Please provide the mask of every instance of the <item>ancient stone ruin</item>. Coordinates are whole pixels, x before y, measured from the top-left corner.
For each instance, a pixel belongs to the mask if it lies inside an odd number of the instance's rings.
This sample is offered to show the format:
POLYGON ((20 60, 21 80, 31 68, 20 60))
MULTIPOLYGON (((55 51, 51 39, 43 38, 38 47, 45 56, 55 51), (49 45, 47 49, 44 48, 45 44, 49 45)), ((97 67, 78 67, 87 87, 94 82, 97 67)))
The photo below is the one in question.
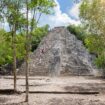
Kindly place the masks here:
MULTIPOLYGON (((50 75, 54 76, 65 75, 93 75, 94 69, 92 65, 92 57, 88 52, 80 40, 79 40, 64 27, 57 27, 53 29, 48 33, 48 34, 41 42, 39 46, 35 52, 30 55, 30 62, 29 66, 30 70, 30 75, 44 75, 42 76, 50 75)), ((25 63, 23 63, 18 73, 18 74, 23 75, 25 74, 25 63)))

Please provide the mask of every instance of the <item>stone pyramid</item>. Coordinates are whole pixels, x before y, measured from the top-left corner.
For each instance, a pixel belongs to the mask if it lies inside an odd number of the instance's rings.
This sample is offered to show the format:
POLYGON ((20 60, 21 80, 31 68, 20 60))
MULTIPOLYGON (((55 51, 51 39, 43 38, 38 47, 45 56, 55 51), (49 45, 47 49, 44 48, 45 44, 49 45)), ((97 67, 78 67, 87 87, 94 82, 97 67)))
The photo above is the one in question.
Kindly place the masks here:
MULTIPOLYGON (((79 40, 64 27, 56 27, 50 31, 46 37, 44 37, 39 46, 30 56, 30 61, 29 66, 30 70, 29 74, 33 76, 35 75, 44 76, 49 75, 56 76, 63 75, 61 76, 70 75, 93 75, 94 68, 92 66, 92 57, 88 52, 80 40, 79 40)), ((23 63, 20 69, 18 74, 23 75, 25 74, 25 63, 23 63)))

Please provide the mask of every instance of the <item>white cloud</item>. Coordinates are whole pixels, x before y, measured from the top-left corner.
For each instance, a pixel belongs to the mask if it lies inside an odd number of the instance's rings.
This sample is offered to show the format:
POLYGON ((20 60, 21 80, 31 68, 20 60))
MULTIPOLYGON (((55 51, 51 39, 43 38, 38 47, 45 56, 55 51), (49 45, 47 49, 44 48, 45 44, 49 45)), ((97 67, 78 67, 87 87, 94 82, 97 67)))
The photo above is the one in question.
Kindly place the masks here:
POLYGON ((0 29, 5 29, 6 31, 10 31, 8 21, 7 23, 6 18, 4 18, 4 22, 0 22, 0 29))
MULTIPOLYGON (((60 5, 57 0, 55 0, 55 1, 57 5, 54 9, 55 14, 51 15, 44 15, 44 13, 40 20, 39 25, 39 26, 43 26, 44 25, 49 24, 51 28, 59 26, 66 26, 70 24, 75 24, 76 25, 80 24, 80 20, 78 18, 77 20, 72 18, 67 14, 66 13, 62 13, 62 11, 60 9, 60 5)), ((79 11, 79 7, 78 9, 79 5, 80 4, 75 4, 77 5, 74 5, 72 9, 71 10, 70 12, 69 10, 70 15, 73 15, 74 17, 78 17, 79 11)), ((8 23, 5 22, 4 28, 5 26, 6 30, 9 30, 8 23)), ((31 13, 29 13, 29 18, 31 18, 31 13)), ((21 11, 23 12, 26 10, 21 11)))
POLYGON ((78 20, 79 20, 79 12, 80 14, 79 9, 81 2, 77 4, 74 4, 72 8, 69 10, 69 15, 78 20))
POLYGON ((44 15, 43 15, 40 21, 40 25, 42 25, 49 24, 51 28, 58 26, 66 26, 70 24, 75 24, 76 25, 80 24, 80 21, 78 20, 73 19, 68 16, 68 14, 64 13, 62 13, 61 9, 60 11, 60 6, 57 0, 55 0, 55 1, 57 5, 54 9, 55 13, 54 15, 46 15, 48 16, 44 15))

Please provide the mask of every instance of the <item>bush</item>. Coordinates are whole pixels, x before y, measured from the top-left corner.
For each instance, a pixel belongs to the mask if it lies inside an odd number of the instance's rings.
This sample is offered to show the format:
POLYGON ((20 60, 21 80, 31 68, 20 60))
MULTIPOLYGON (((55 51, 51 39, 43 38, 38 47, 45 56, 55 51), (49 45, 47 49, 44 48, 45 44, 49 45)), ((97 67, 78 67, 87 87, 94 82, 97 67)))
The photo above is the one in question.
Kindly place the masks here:
MULTIPOLYGON (((12 43, 12 37, 11 32, 7 32, 4 30, 0 30, 0 66, 7 64, 12 64, 13 60, 13 56, 12 43)), ((18 33, 16 36, 16 56, 18 61, 20 61, 24 59, 25 53, 25 41, 26 37, 24 33, 18 33)), ((44 36, 47 34, 48 30, 48 26, 46 25, 47 26, 37 28, 33 31, 32 38, 32 51, 34 51, 37 47, 44 36)))
POLYGON ((71 25, 66 28, 70 31, 70 33, 75 35, 77 38, 78 39, 82 41, 84 44, 84 41, 86 34, 83 28, 79 26, 71 25))
POLYGON ((105 67, 105 55, 103 54, 99 56, 98 56, 95 61, 95 65, 96 64, 98 68, 100 68, 104 69, 105 67))
POLYGON ((38 46, 40 42, 43 38, 43 37, 47 35, 49 27, 48 25, 43 26, 45 27, 40 27, 36 28, 33 32, 32 41, 32 51, 34 51, 38 46))

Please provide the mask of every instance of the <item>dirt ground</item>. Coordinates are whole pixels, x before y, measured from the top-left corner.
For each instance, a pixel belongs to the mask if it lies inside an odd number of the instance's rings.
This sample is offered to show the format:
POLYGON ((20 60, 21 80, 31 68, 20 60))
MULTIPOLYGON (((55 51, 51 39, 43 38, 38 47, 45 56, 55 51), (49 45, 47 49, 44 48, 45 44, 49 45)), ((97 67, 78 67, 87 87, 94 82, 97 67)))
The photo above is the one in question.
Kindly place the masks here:
POLYGON ((0 105, 105 105, 105 80, 93 77, 89 77, 85 76, 86 77, 80 76, 61 77, 29 77, 30 90, 29 99, 29 103, 26 103, 24 102, 25 98, 25 77, 19 76, 18 75, 17 84, 17 88, 19 92, 18 94, 14 94, 12 91, 13 87, 13 77, 11 76, 1 76, 0 79, 0 105))

